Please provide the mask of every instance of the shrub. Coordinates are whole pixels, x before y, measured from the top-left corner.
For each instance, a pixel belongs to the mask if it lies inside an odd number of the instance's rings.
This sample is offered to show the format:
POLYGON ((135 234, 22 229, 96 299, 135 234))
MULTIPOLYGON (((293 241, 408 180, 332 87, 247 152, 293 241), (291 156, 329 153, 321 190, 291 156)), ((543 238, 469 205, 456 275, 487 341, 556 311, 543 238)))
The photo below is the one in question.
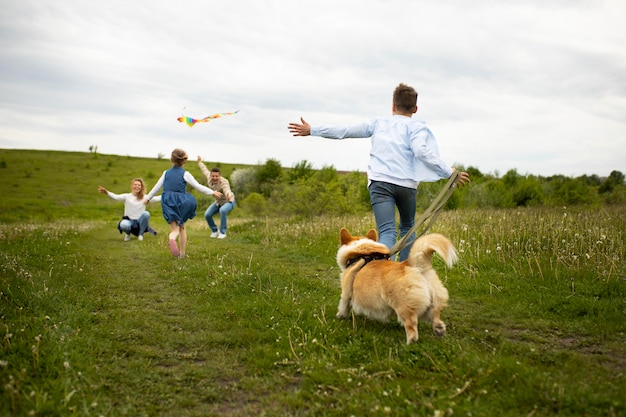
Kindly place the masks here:
POLYGON ((267 208, 267 202, 265 198, 260 194, 256 192, 252 192, 245 197, 241 202, 239 207, 244 213, 254 217, 257 216, 266 214, 267 208))

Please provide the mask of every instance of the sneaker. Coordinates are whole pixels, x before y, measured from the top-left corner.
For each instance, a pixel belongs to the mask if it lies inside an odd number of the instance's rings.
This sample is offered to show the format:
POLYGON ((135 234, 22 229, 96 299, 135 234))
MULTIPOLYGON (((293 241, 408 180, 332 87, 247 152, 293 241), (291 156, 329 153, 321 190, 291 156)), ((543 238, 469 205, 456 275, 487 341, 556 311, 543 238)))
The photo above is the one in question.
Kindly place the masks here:
POLYGON ((143 235, 139 235, 138 238, 139 241, 143 241, 143 235))
POLYGON ((215 231, 217 232, 212 232, 210 236, 212 238, 214 238, 218 237, 219 233, 220 232, 215 231))
POLYGON ((125 234, 124 237, 124 241, 130 241, 131 239, 130 234, 125 234))
POLYGON ((218 239, 222 239, 226 238, 226 234, 220 233, 219 234, 217 237, 218 239))

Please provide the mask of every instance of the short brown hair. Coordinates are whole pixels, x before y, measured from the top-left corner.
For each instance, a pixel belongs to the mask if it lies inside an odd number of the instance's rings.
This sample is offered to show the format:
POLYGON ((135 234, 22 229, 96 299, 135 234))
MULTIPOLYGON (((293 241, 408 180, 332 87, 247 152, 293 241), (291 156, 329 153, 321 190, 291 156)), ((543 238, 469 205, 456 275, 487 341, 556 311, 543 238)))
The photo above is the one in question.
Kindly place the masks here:
POLYGON ((412 112, 417 104, 417 100, 418 94, 414 88, 407 85, 401 82, 395 89, 393 95, 393 102, 398 110, 405 112, 412 112))
POLYGON ((178 166, 182 166, 187 161, 188 157, 187 153, 182 149, 178 148, 177 148, 173 150, 171 155, 171 159, 170 159, 172 163, 178 166))

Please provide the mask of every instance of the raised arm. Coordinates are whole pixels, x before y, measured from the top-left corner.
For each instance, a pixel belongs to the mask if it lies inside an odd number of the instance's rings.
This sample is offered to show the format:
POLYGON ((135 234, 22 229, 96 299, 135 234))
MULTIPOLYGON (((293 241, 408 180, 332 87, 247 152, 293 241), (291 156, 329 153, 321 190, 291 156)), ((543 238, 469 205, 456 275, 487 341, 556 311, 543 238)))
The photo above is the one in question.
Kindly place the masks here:
POLYGON ((198 155, 197 160, 198 166, 200 169, 202 173, 207 179, 208 181, 210 178, 210 172, 206 166, 202 161, 202 157, 198 155))

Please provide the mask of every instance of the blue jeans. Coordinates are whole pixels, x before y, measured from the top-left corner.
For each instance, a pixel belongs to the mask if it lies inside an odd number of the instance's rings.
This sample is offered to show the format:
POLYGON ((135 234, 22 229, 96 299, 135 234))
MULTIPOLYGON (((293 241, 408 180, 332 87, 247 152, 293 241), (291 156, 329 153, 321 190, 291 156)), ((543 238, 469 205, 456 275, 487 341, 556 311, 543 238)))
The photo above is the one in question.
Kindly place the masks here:
POLYGON ((205 212, 204 216, 212 232, 217 232, 218 229, 212 217, 219 212, 220 216, 220 223, 219 232, 226 235, 227 227, 227 217, 229 213, 236 205, 235 201, 232 201, 219 206, 215 203, 211 204, 205 212))
POLYGON ((129 234, 133 234, 139 236, 144 234, 148 229, 150 217, 150 213, 148 211, 144 211, 137 220, 125 218, 120 221, 118 225, 118 229, 122 232, 129 234))
MULTIPOLYGON (((370 201, 372 206, 379 235, 379 241, 391 249, 396 242, 398 235, 396 228, 396 217, 395 210, 397 206, 400 219, 399 226, 401 238, 413 227, 415 221, 417 189, 404 187, 385 182, 377 181, 372 181, 369 186, 370 201)), ((410 251, 410 245, 401 251, 399 257, 399 261, 406 260, 410 251)), ((410 239, 414 240, 415 236, 410 239)))

